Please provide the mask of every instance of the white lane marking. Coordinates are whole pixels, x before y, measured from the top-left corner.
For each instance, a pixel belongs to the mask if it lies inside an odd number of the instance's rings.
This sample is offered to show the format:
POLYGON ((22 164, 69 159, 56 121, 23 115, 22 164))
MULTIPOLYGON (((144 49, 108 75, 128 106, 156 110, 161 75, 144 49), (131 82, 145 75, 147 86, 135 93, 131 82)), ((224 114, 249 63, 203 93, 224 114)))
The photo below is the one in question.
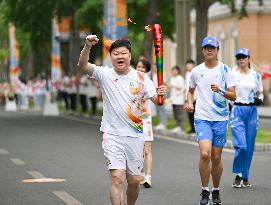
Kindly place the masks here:
POLYGON ((10 159, 14 164, 19 165, 25 165, 26 163, 20 159, 18 158, 10 158, 10 159))
MULTIPOLYGON (((188 145, 198 146, 198 143, 194 141, 185 140, 173 138, 158 134, 155 134, 155 137, 160 139, 176 142, 184 144, 190 144, 188 145)), ((99 125, 99 123, 91 122, 92 121, 87 121, 82 119, 72 118, 64 116, 61 117, 64 117, 66 119, 72 120, 88 124, 95 125, 99 125)), ((229 149, 227 148, 223 148, 223 151, 230 153, 234 153, 234 150, 229 149)))
MULTIPOLYGON (((196 142, 186 140, 178 139, 174 138, 161 135, 157 134, 155 134, 155 136, 156 138, 166 140, 180 143, 185 144, 193 145, 194 146, 198 146, 198 143, 196 142)), ((223 148, 223 151, 226 152, 230 153, 234 153, 234 150, 232 150, 227 148, 223 148)))
POLYGON ((8 154, 10 153, 6 150, 2 148, 0 150, 0 154, 8 154))
POLYGON ((83 204, 69 194, 67 192, 63 191, 53 191, 54 194, 68 205, 81 205, 83 204))
POLYGON ((28 171, 27 173, 32 176, 32 177, 37 179, 40 178, 47 178, 39 172, 37 171, 28 171))

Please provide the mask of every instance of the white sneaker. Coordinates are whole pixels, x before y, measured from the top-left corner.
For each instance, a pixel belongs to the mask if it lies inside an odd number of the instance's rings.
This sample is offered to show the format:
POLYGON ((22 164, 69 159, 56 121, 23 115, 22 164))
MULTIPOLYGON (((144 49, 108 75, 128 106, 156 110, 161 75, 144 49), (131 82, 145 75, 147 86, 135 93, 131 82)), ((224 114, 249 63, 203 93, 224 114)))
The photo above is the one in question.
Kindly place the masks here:
POLYGON ((176 133, 182 130, 181 129, 180 127, 176 127, 172 129, 171 131, 172 133, 176 133))
POLYGON ((174 128, 170 131, 173 133, 184 135, 186 133, 179 127, 175 127, 177 128, 174 128))
POLYGON ((164 124, 160 124, 154 128, 158 129, 163 130, 166 128, 164 124))

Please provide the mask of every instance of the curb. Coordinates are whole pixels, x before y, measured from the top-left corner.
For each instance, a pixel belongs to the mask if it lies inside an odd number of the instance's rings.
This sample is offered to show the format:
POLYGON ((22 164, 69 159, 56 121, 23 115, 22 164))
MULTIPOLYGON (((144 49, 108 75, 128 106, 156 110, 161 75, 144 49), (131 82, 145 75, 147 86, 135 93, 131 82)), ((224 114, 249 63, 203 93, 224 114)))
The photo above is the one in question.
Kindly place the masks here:
MULTIPOLYGON (((166 130, 160 130, 153 128, 154 134, 165 135, 165 136, 174 138, 179 139, 190 141, 192 141, 196 142, 195 135, 187 135, 175 133, 172 133, 166 130)), ((271 150, 271 143, 256 143, 254 148, 255 152, 270 152, 271 150)), ((232 150, 234 149, 231 141, 229 139, 224 147, 232 150)))

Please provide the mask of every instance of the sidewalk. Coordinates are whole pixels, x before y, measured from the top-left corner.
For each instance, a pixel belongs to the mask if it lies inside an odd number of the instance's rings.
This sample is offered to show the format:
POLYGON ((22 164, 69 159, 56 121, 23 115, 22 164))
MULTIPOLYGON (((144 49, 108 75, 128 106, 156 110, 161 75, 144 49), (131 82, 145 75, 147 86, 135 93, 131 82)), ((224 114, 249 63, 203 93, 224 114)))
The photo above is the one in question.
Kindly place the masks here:
POLYGON ((258 108, 259 117, 266 118, 271 118, 271 106, 268 106, 266 107, 261 106, 259 107, 258 108))

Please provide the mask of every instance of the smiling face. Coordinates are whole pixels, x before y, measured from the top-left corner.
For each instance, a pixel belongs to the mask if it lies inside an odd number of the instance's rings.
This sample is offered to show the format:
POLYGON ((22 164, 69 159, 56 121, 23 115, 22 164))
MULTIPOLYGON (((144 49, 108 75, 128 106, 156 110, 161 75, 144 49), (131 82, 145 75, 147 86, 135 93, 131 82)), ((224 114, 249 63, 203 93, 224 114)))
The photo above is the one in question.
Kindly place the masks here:
POLYGON ((129 50, 125 47, 116 47, 118 48, 114 48, 111 53, 111 60, 115 70, 118 74, 127 74, 129 72, 130 68, 131 54, 129 50))
POLYGON ((146 72, 146 68, 144 64, 140 61, 139 61, 136 67, 136 70, 140 71, 145 73, 146 72))

